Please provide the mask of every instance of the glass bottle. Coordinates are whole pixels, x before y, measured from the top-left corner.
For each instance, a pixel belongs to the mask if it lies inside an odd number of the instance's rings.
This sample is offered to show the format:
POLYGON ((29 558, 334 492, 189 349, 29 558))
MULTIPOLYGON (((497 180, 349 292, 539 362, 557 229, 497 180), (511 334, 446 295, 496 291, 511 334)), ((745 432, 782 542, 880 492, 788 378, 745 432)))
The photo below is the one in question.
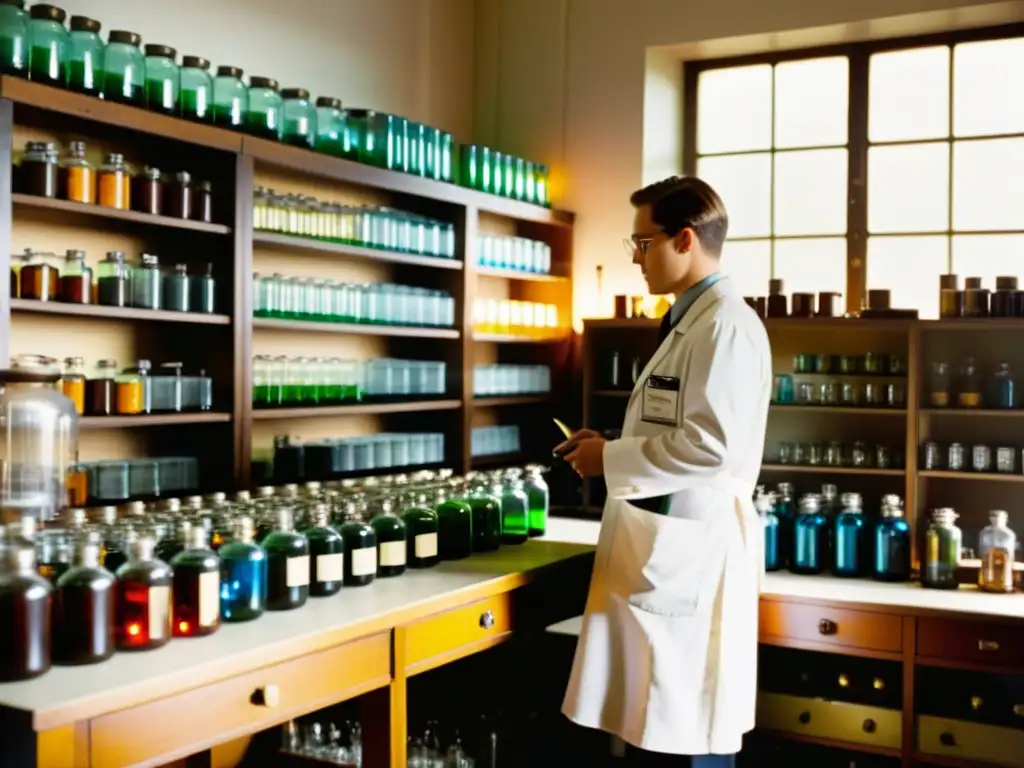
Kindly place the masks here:
POLYGON ((550 496, 549 489, 543 477, 544 467, 537 465, 530 465, 525 468, 527 473, 524 486, 529 502, 529 535, 532 537, 545 535, 546 531, 550 496))
POLYGON ((925 547, 921 577, 922 586, 937 589, 958 589, 957 571, 960 563, 962 545, 962 532, 955 522, 958 516, 952 508, 941 508, 934 510, 925 538, 925 547))
POLYGON ((981 559, 978 586, 983 592, 1008 593, 1014 591, 1013 574, 1017 541, 1015 533, 1007 526, 1008 516, 1006 511, 998 510, 990 513, 990 524, 983 529, 979 536, 979 555, 981 559))
POLYGON ((398 576, 404 573, 408 564, 407 551, 407 526, 405 521, 393 513, 394 503, 389 497, 380 500, 378 505, 379 513, 373 516, 370 522, 377 544, 377 576, 382 578, 398 576))
POLYGON ((115 360, 106 359, 97 361, 94 373, 86 382, 86 414, 92 416, 112 415, 117 412, 116 387, 115 379, 117 371, 117 364, 115 360))
POLYGON ((774 494, 764 492, 763 486, 758 486, 754 501, 754 506, 760 517, 764 528, 764 566, 766 571, 779 571, 783 566, 780 556, 779 541, 779 521, 774 509, 775 503, 774 494))
POLYGON ((888 493, 882 497, 881 518, 877 521, 875 529, 875 554, 873 575, 876 580, 897 582, 909 580, 911 571, 910 554, 911 539, 909 525, 905 518, 900 497, 888 493))
POLYGON ((64 88, 67 82, 66 68, 70 41, 68 32, 64 25, 66 14, 65 10, 52 5, 39 3, 30 7, 29 35, 31 46, 29 62, 30 78, 35 81, 64 88))
POLYGON ((841 498, 842 510, 836 517, 834 523, 834 572, 836 576, 853 577, 866 576, 870 565, 871 540, 863 512, 861 495, 857 493, 844 493, 841 498))
POLYGON ((74 91, 96 96, 100 94, 103 78, 104 44, 99 34, 101 27, 100 22, 83 16, 72 16, 69 23, 70 29, 66 67, 67 77, 67 86, 74 91))
POLYGON ((171 534, 159 540, 156 545, 154 553, 157 558, 167 563, 171 563, 176 556, 181 553, 192 540, 193 521, 189 519, 179 518, 174 523, 171 534))
POLYGON ((316 99, 316 132, 314 144, 316 151, 340 157, 346 157, 350 156, 346 121, 347 117, 340 99, 322 96, 316 99))
POLYGON ((340 533, 331 526, 328 507, 323 504, 317 504, 312 515, 312 525, 303 531, 309 543, 310 555, 310 594, 315 597, 329 596, 337 593, 342 587, 344 576, 344 542, 340 533))
POLYGON ((826 569, 828 548, 828 520, 821 510, 821 500, 818 494, 806 494, 799 499, 799 514, 794 524, 793 557, 790 567, 791 572, 801 574, 820 574, 826 569))
POLYGON ((0 624, 5 628, 0 634, 0 682, 10 682, 29 679, 44 674, 51 667, 51 611, 52 589, 50 583, 36 573, 36 557, 34 548, 28 543, 10 542, 0 551, 5 566, 0 572, 0 624))
POLYGON ((794 528, 797 514, 792 483, 778 483, 775 495, 776 502, 775 513, 779 521, 779 539, 780 561, 783 567, 788 567, 792 561, 794 534, 794 528))
POLYGON ((975 358, 967 357, 963 364, 958 382, 957 393, 957 405, 961 408, 981 408, 983 404, 982 385, 981 378, 977 371, 975 358))
POLYGON ((25 194, 43 197, 54 198, 59 194, 59 169, 57 147, 53 142, 26 142, 25 150, 20 163, 17 167, 15 191, 25 194))
MULTIPOLYGON (((116 407, 118 415, 134 415, 147 412, 147 405, 146 390, 150 384, 148 380, 149 362, 145 361, 145 368, 141 364, 137 369, 127 368, 115 377, 116 389, 116 407)), ((151 398, 148 404, 151 411, 151 398)))
POLYGON ((936 362, 932 364, 929 385, 928 401, 932 408, 943 408, 951 406, 951 384, 948 364, 944 362, 936 362))
POLYGON ((108 153, 105 159, 105 163, 100 167, 98 175, 98 200, 100 205, 127 211, 130 207, 131 193, 131 178, 122 154, 108 153))
POLYGON ((189 219, 192 215, 193 201, 193 191, 191 174, 186 171, 180 171, 167 183, 165 201, 165 215, 175 218, 189 219))
POLYGON ((100 262, 97 268, 97 303, 104 306, 127 307, 129 303, 130 293, 130 268, 125 261, 125 253, 118 251, 111 251, 106 254, 104 260, 100 262))
POLYGON ((91 303, 92 271, 85 263, 86 253, 80 250, 68 250, 65 255, 64 262, 60 269, 59 288, 60 299, 65 303, 86 304, 91 303))
POLYGON ((363 521, 358 513, 354 502, 347 502, 340 531, 343 538, 346 556, 344 563, 344 583, 346 587, 362 586, 370 584, 374 579, 378 569, 377 563, 378 549, 376 535, 374 529, 363 521))
POLYGON ((529 503, 517 470, 509 470, 505 477, 505 482, 501 483, 500 478, 496 478, 492 490, 493 495, 500 498, 502 521, 501 544, 523 544, 529 537, 529 503))
POLYGON ((1000 362, 998 366, 992 382, 989 406, 998 409, 1012 409, 1016 407, 1015 388, 1015 381, 1008 362, 1000 362))
POLYGON ((212 184, 208 181, 202 181, 194 185, 193 190, 192 212, 190 218, 193 220, 208 223, 212 223, 213 219, 213 203, 212 184))
POLYGON ((285 143, 304 148, 312 148, 317 134, 317 109, 311 101, 309 92, 301 88, 289 88, 281 91, 282 105, 282 139, 285 143))
POLYGON ((208 534, 204 524, 193 525, 188 546, 171 560, 173 572, 172 599, 172 630, 175 637, 205 636, 213 633, 220 627, 220 559, 208 546, 208 534))
POLYGON ((247 94, 247 103, 244 121, 246 132, 257 137, 273 140, 280 140, 282 128, 282 109, 283 103, 277 80, 265 77, 250 77, 250 83, 247 94))
POLYGON ((133 32, 121 30, 112 30, 108 35, 108 42, 104 54, 103 99, 141 107, 145 107, 145 58, 140 48, 141 36, 133 32))
POLYGON ((276 528, 261 543, 267 554, 267 610, 289 610, 303 606, 309 597, 310 566, 310 548, 306 537, 294 531, 292 509, 282 506, 276 510, 276 528))
POLYGON ((155 540, 151 534, 144 534, 135 539, 128 561, 117 569, 115 594, 115 642, 119 651, 156 649, 167 643, 171 636, 171 592, 173 580, 173 572, 168 564, 154 556, 155 540))
POLYGON ((248 92, 242 80, 243 70, 237 67, 221 65, 217 68, 216 75, 213 80, 212 93, 212 113, 213 123, 217 126, 233 130, 242 130, 248 107, 248 92))
POLYGON ((502 522, 501 504, 499 499, 489 493, 485 485, 478 480, 473 492, 465 499, 472 509, 472 523, 474 542, 474 552, 495 551, 501 546, 502 522))
POLYGON ((176 264, 173 271, 167 273, 163 276, 162 289, 164 309, 172 311, 188 312, 190 295, 189 286, 189 278, 186 264, 176 264))
POLYGON ((215 312, 215 302, 216 284, 213 274, 213 264, 207 264, 202 272, 190 275, 189 279, 190 289, 190 311, 211 314, 215 312))
POLYGON ((162 309, 162 278, 158 256, 151 254, 141 254, 139 264, 132 271, 132 306, 136 308, 153 309, 162 309))
POLYGON ((472 510, 468 503, 461 499, 449 496, 445 490, 441 489, 437 493, 436 503, 434 508, 438 519, 438 537, 439 555, 442 560, 456 560, 469 557, 473 552, 472 510))
POLYGON ((24 0, 6 0, 0 4, 0 74, 28 77, 29 55, 30 46, 28 27, 30 17, 24 9, 24 0))
POLYGON ((439 523, 437 513, 429 506, 426 495, 421 493, 417 495, 415 504, 406 508, 402 516, 407 530, 407 562, 410 568, 428 568, 437 565, 440 561, 438 546, 439 523))
POLYGON ((150 167, 145 167, 141 173, 131 179, 131 191, 130 198, 132 210, 152 215, 161 215, 163 211, 164 185, 161 172, 158 168, 150 167))
POLYGON ((96 171, 86 158, 86 143, 79 141, 73 141, 68 144, 67 155, 60 164, 58 168, 58 181, 59 193, 61 197, 70 201, 88 204, 96 204, 96 196, 97 176, 96 171))
POLYGON ((37 558, 37 570, 39 574, 55 585, 59 578, 71 567, 72 553, 69 540, 64 531, 59 529, 40 530, 35 537, 37 558))
POLYGON ((64 369, 61 379, 61 388, 64 395, 74 403, 76 414, 84 415, 86 400, 86 381, 84 357, 69 357, 64 360, 64 369))
POLYGON ((213 118, 213 80, 209 72, 211 64, 208 60, 200 56, 187 55, 183 57, 180 72, 179 113, 181 117, 197 122, 209 123, 213 118))
POLYGON ((111 657, 114 651, 115 576, 100 564, 101 540, 98 532, 77 540, 74 565, 58 579, 53 599, 53 662, 63 665, 80 665, 98 663, 111 657))
POLYGON ((242 622, 258 618, 264 611, 266 599, 267 566, 265 550, 255 542, 255 527, 253 519, 247 515, 237 518, 234 538, 222 546, 219 551, 221 574, 220 578, 221 590, 220 611, 225 622, 242 622))

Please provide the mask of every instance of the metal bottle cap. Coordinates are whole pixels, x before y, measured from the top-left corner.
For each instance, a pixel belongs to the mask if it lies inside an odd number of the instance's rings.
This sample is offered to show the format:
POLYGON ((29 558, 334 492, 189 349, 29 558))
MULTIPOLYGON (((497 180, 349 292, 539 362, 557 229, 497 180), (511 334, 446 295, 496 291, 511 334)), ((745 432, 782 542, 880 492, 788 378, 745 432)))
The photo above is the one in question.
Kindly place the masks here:
POLYGON ((191 549, 202 550, 208 549, 209 544, 209 540, 207 532, 204 526, 198 525, 193 527, 189 536, 189 544, 191 549))
POLYGON ((239 541, 246 543, 252 543, 255 537, 255 527, 253 519, 248 516, 243 516, 236 519, 235 524, 236 536, 239 541))
POLYGON ((327 506, 323 504, 318 504, 315 508, 312 517, 314 526, 322 528, 327 527, 330 521, 329 512, 327 506))
POLYGON ((154 536, 148 533, 138 535, 138 538, 131 542, 131 550, 133 559, 144 561, 153 559, 156 545, 156 540, 154 536))
POLYGON ((291 531, 293 527, 293 513, 291 508, 287 507, 279 507, 276 511, 277 530, 282 531, 291 531))
POLYGON ((91 568, 95 568, 99 567, 99 560, 101 545, 98 539, 89 535, 77 542, 75 557, 75 565, 91 568))
POLYGON ((7 546, 3 551, 7 567, 12 570, 19 573, 31 572, 35 570, 36 564, 36 553, 34 548, 30 546, 20 545, 7 546))

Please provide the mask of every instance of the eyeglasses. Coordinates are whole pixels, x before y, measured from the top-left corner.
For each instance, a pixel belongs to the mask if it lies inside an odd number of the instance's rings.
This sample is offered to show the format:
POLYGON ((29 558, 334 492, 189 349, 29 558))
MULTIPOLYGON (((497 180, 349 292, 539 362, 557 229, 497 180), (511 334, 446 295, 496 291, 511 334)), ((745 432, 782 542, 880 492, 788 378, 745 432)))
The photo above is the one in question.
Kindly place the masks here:
POLYGON ((628 255, 632 258, 638 249, 642 255, 646 255, 648 250, 655 237, 648 237, 646 238, 624 238, 622 243, 628 255))

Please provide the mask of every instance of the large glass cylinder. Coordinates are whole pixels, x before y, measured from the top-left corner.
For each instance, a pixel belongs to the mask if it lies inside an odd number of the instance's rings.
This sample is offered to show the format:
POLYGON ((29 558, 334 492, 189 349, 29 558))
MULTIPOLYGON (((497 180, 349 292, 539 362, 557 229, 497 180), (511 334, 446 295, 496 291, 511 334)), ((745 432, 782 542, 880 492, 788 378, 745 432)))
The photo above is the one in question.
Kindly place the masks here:
POLYGON ((108 43, 104 57, 104 80, 103 89, 104 99, 137 106, 145 106, 145 58, 140 48, 141 36, 133 32, 121 30, 112 30, 108 36, 108 43))
POLYGON ((29 34, 31 45, 29 66, 31 79, 51 85, 64 87, 66 83, 66 68, 68 49, 70 40, 68 32, 64 25, 66 12, 58 7, 46 4, 36 4, 30 8, 29 34))
POLYGON ((82 16, 72 16, 70 20, 70 36, 67 69, 68 86, 73 90, 93 95, 98 95, 102 86, 103 74, 103 59, 105 46, 99 34, 101 27, 100 21, 82 16))

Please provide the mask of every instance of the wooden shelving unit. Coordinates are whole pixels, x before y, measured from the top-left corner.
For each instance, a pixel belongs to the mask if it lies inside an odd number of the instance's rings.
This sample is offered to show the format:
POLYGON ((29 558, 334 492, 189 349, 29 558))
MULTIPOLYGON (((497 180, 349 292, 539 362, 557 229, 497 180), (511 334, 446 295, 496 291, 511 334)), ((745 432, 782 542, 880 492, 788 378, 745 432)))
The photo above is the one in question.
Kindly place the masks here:
POLYGON ((522 395, 475 397, 473 401, 474 407, 481 408, 508 406, 531 405, 538 405, 551 403, 555 399, 553 395, 540 394, 538 395, 522 395))
POLYGON ((329 323, 296 320, 281 320, 266 318, 255 318, 252 323, 253 328, 270 330, 376 336, 384 336, 425 339, 458 339, 460 335, 458 330, 443 328, 395 326, 367 324, 329 323))
POLYGON ((197 413, 176 413, 122 416, 109 416, 83 417, 79 419, 79 428, 88 430, 132 428, 162 426, 179 426, 197 424, 229 423, 232 417, 230 413, 199 412, 197 413))
POLYGON ((59 302, 22 299, 10 299, 10 310, 15 312, 72 316, 79 318, 86 318, 148 322, 159 322, 202 325, 229 326, 232 320, 229 315, 113 307, 94 305, 66 304, 59 302))
POLYGON ((407 401, 388 403, 364 403, 348 405, 296 408, 254 409, 252 417, 255 420, 282 420, 304 418, 322 418, 338 416, 369 415, 381 415, 403 413, 421 413, 435 411, 457 410, 463 406, 461 400, 453 399, 438 399, 434 400, 407 401))
POLYGON ((220 235, 231 235, 231 228, 223 225, 117 209, 98 205, 94 205, 22 194, 12 194, 12 203, 16 208, 49 210, 72 216, 84 216, 156 227, 160 227, 220 235))
POLYGON ((482 277, 488 277, 529 282, 548 283, 563 283, 570 282, 571 278, 548 274, 533 273, 517 270, 478 266, 476 269, 478 275, 482 277))
POLYGON ((309 254, 359 259, 374 262, 383 262, 435 269, 463 270, 462 262, 454 259, 395 252, 346 244, 338 244, 307 238, 261 231, 253 231, 253 244, 283 249, 309 254))

